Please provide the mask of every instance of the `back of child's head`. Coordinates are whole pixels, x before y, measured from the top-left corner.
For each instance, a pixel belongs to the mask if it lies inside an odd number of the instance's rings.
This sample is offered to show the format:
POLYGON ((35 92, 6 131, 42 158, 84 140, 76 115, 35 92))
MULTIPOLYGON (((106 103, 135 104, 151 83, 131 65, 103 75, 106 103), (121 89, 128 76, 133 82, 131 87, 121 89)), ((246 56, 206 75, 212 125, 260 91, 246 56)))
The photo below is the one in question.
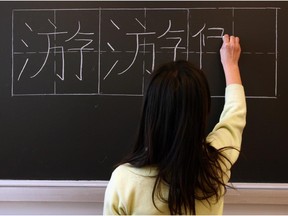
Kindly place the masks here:
POLYGON ((148 152, 150 163, 166 163, 172 160, 184 159, 183 154, 189 154, 193 152, 197 154, 197 150, 201 151, 201 146, 202 142, 205 137, 205 131, 207 122, 207 118, 210 108, 210 95, 208 83, 203 71, 197 68, 187 61, 178 61, 165 64, 161 66, 154 72, 146 89, 144 99, 144 103, 142 121, 146 149, 151 152, 148 152))

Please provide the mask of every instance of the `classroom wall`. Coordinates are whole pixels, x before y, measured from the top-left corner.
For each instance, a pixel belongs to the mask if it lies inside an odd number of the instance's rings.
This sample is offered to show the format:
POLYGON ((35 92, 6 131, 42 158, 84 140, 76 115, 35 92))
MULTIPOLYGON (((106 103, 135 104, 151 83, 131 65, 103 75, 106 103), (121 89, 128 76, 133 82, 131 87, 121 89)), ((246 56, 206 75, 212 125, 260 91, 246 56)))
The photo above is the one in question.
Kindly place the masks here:
MULTIPOLYGON (((104 193, 108 181, 80 181, 76 182, 58 181, 0 181, 0 215, 7 215, 11 214, 22 215, 97 215, 102 215, 104 193)), ((267 184, 235 183, 236 190, 228 189, 225 199, 224 215, 243 215, 247 214, 270 215, 284 215, 288 213, 288 184, 267 184)))

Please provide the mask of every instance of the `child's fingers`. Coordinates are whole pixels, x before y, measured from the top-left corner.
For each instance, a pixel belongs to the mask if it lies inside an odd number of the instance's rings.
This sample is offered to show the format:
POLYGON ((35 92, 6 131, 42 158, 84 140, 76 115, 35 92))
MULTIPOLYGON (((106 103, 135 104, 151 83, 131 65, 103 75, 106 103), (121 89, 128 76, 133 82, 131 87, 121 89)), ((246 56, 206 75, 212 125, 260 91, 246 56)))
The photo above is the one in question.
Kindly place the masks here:
POLYGON ((240 38, 238 37, 232 36, 234 35, 228 36, 230 35, 226 34, 223 36, 223 43, 227 43, 236 44, 234 43, 239 44, 240 42, 240 38))
POLYGON ((240 38, 238 37, 235 38, 236 42, 236 43, 240 43, 240 38))
POLYGON ((223 37, 223 42, 225 43, 229 43, 229 35, 227 34, 226 33, 223 37))
POLYGON ((235 44, 235 37, 234 36, 230 36, 230 42, 231 44, 235 44))

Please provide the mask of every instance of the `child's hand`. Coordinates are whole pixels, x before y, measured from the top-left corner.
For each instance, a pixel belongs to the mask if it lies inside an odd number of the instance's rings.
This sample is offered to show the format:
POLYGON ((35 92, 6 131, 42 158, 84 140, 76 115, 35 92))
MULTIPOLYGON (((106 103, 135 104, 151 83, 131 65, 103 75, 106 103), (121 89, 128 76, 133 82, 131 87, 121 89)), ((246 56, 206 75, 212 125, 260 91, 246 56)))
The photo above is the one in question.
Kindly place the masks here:
POLYGON ((222 46, 220 50, 221 62, 223 66, 224 71, 227 85, 232 84, 242 84, 241 79, 240 72, 238 64, 240 57, 241 52, 240 41, 239 37, 230 36, 226 34, 223 37, 223 42, 222 46))

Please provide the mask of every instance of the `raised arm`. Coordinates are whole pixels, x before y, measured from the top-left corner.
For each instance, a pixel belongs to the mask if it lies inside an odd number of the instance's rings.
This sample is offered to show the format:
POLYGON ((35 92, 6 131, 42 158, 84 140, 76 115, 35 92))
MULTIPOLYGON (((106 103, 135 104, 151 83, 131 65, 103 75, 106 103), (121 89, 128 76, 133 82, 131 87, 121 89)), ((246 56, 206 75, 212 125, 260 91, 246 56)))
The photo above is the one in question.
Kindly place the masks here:
MULTIPOLYGON (((232 164, 237 160, 241 147, 242 137, 242 133, 246 123, 246 103, 244 89, 242 83, 240 74, 240 70, 238 64, 241 52, 240 41, 238 37, 226 35, 225 34, 223 38, 223 42, 222 46, 220 50, 221 61, 223 66, 224 71, 226 80, 225 104, 218 123, 217 123, 212 132, 208 135, 207 140, 211 145, 217 149, 228 147, 233 147, 238 150, 228 149, 224 152, 232 164)), ((230 168, 231 163, 227 163, 227 168, 230 168)))

